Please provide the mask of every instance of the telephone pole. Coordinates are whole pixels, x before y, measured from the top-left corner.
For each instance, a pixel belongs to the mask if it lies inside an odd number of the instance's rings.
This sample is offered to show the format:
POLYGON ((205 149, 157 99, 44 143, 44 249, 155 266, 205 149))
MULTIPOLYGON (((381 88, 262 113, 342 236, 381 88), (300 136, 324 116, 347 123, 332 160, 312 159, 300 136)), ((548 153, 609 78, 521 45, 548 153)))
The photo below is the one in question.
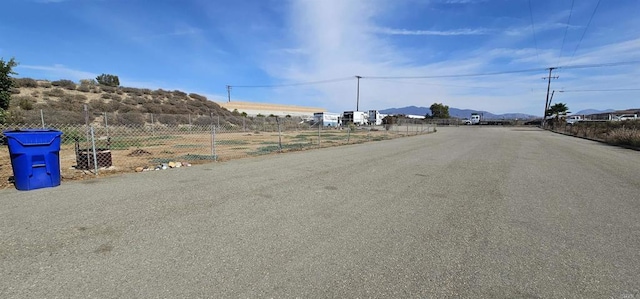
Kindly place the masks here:
POLYGON ((360 79, 363 77, 359 76, 355 76, 357 79, 357 102, 356 111, 359 111, 359 85, 360 79))
POLYGON ((226 85, 227 90, 228 94, 228 102, 230 102, 230 92, 232 88, 232 86, 228 85, 226 85))
POLYGON ((549 108, 550 101, 550 97, 549 96, 551 79, 557 79, 560 77, 558 76, 552 77, 551 75, 553 70, 558 68, 556 67, 550 67, 549 69, 549 73, 548 77, 544 77, 543 79, 548 79, 548 85, 547 89, 545 107, 542 121, 541 126, 544 128, 546 120, 546 115, 549 108))

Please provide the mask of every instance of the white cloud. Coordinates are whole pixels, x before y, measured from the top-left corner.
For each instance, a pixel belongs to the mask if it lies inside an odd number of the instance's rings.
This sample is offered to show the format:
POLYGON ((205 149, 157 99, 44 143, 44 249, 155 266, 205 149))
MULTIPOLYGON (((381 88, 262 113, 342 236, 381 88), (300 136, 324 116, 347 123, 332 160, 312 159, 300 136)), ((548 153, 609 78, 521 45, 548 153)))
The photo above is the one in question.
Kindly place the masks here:
POLYGON ((377 28, 372 31, 382 34, 395 35, 422 35, 447 36, 470 35, 485 35, 490 33, 490 30, 485 29, 481 28, 475 29, 465 29, 443 30, 413 30, 401 29, 381 28, 377 28))
MULTIPOLYGON (((531 34, 531 27, 513 28, 507 30, 507 34, 498 34, 492 38, 505 47, 480 46, 474 50, 463 50, 458 54, 436 62, 406 56, 402 48, 390 41, 388 35, 479 35, 491 33, 490 29, 465 29, 442 31, 391 29, 380 25, 378 19, 392 3, 381 0, 326 0, 322 1, 292 1, 289 28, 294 28, 291 43, 279 49, 295 49, 296 55, 269 56, 264 68, 270 75, 285 82, 305 82, 359 75, 364 76, 360 81, 360 109, 379 109, 412 105, 428 106, 434 102, 442 102, 452 107, 488 110, 495 113, 520 112, 540 114, 544 103, 546 84, 541 78, 545 76, 544 66, 553 66, 558 63, 559 49, 515 47, 523 39, 510 35, 526 36, 531 34), (367 76, 420 76, 479 73, 536 68, 537 65, 541 72, 465 78, 439 78, 406 80, 402 83, 390 81, 366 79, 367 76)), ((356 78, 352 81, 274 90, 273 102, 288 102, 322 107, 335 112, 356 109, 356 78)), ((640 56, 639 41, 633 40, 594 48, 583 47, 584 54, 575 56, 574 63, 598 63, 631 59, 640 56)), ((551 21, 538 25, 537 32, 566 27, 566 24, 551 21)), ((554 88, 560 88, 564 81, 554 83, 554 88)), ((572 72, 568 71, 562 75, 568 79, 572 72)), ((636 79, 627 78, 625 84, 636 79)))

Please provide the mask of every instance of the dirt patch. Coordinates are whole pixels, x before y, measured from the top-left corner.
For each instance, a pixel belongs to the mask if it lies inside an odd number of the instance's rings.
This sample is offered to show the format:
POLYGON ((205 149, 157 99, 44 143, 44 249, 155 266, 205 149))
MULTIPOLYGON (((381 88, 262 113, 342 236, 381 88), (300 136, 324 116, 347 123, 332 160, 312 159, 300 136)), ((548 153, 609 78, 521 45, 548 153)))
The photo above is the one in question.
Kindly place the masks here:
MULTIPOLYGON (((136 168, 143 168, 152 169, 164 163, 179 162, 192 165, 246 158, 264 155, 275 154, 373 141, 384 140, 418 134, 414 131, 405 132, 356 130, 352 132, 345 130, 322 130, 320 140, 316 129, 309 131, 292 131, 284 132, 280 135, 276 132, 265 132, 249 134, 245 132, 219 133, 214 137, 210 133, 194 132, 196 133, 174 132, 164 133, 134 132, 135 134, 110 135, 111 141, 111 149, 112 167, 99 169, 97 177, 93 169, 87 170, 79 170, 74 167, 77 163, 74 142, 63 143, 60 152, 61 174, 62 181, 92 179, 99 177, 123 173, 135 172, 136 168)), ((7 146, 1 146, 0 151, 0 188, 14 187, 8 180, 13 174, 7 146)))

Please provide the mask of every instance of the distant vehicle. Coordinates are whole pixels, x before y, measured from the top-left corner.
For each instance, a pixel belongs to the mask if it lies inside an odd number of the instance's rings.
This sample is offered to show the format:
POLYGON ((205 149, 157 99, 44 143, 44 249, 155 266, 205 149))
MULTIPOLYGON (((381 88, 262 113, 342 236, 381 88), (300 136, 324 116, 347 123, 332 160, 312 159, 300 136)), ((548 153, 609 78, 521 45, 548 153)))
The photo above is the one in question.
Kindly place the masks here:
POLYGON ((314 122, 317 123, 322 126, 327 127, 336 127, 340 125, 340 115, 335 113, 319 112, 318 113, 314 113, 314 122))
POLYGON ((471 116, 470 121, 472 125, 476 125, 480 124, 480 119, 481 119, 480 115, 476 113, 472 113, 471 116))
POLYGON ((571 125, 578 122, 582 121, 583 119, 581 115, 571 115, 566 117, 566 123, 571 125))
POLYGON ((618 116, 614 119, 617 121, 633 120, 638 119, 638 116, 635 114, 625 114, 618 116))
POLYGON ((467 125, 471 125, 472 124, 471 120, 467 119, 464 119, 463 122, 463 124, 467 125))
POLYGON ((368 123, 371 125, 381 125, 383 117, 382 116, 377 110, 369 110, 368 113, 368 123))
POLYGON ((352 123, 357 126, 364 125, 368 124, 368 114, 367 112, 359 111, 344 111, 343 114, 343 119, 342 121, 343 125, 348 125, 352 123))

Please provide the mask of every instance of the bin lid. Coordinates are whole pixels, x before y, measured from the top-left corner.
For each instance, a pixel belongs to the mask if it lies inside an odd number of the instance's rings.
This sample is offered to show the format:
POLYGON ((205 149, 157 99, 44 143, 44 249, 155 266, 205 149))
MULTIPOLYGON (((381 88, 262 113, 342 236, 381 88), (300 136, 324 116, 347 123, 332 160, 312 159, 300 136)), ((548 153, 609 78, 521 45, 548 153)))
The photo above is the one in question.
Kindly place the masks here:
POLYGON ((3 131, 3 133, 8 139, 12 139, 18 142, 23 145, 38 145, 51 144, 54 140, 62 135, 61 131, 50 129, 20 129, 16 130, 3 131))

